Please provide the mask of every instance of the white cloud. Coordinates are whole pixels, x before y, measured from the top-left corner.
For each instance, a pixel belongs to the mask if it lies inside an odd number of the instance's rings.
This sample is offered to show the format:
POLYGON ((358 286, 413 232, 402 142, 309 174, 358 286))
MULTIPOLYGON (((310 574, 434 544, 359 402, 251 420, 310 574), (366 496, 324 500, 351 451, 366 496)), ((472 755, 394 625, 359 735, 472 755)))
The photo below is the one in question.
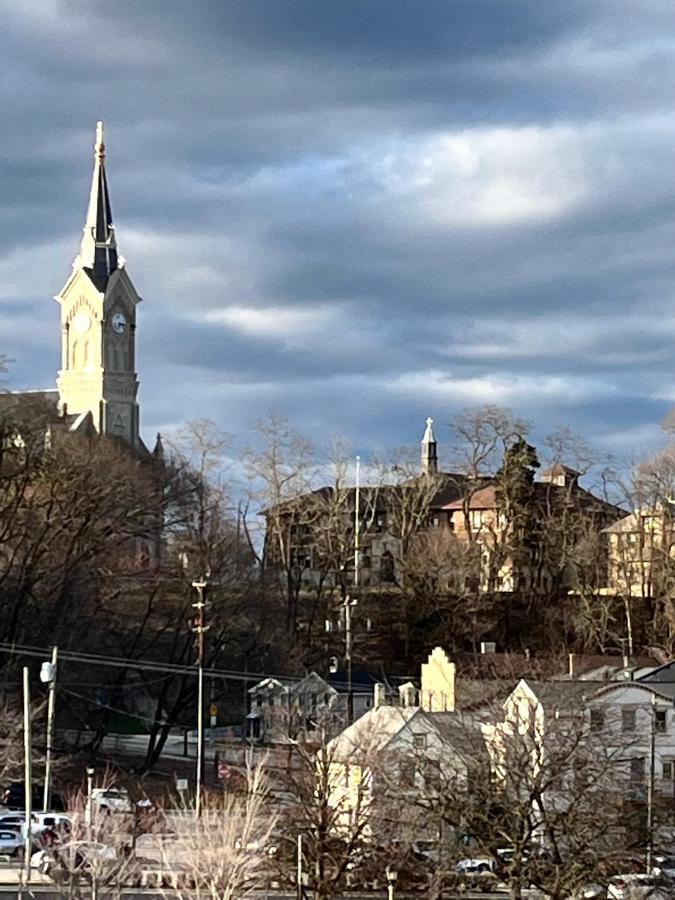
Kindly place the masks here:
POLYGON ((439 400, 470 405, 490 403, 503 404, 518 403, 522 405, 535 405, 541 400, 552 401, 562 405, 614 394, 616 390, 613 385, 588 378, 569 376, 493 374, 482 376, 456 378, 447 373, 439 371, 405 373, 386 384, 389 390, 397 393, 419 397, 431 397, 439 400))
POLYGON ((436 134, 420 140, 401 141, 378 154, 376 149, 366 163, 383 191, 395 198, 418 203, 424 213, 437 222, 451 225, 498 226, 506 224, 550 219, 570 210, 587 194, 588 187, 578 133, 571 127, 556 126, 551 128, 530 126, 519 128, 486 128, 436 134))
POLYGON ((293 340, 309 337, 329 326, 335 320, 337 311, 330 306, 307 307, 271 307, 261 308, 237 306, 232 306, 222 309, 216 309, 206 312, 202 318, 207 322, 223 325, 243 334, 256 338, 293 340))

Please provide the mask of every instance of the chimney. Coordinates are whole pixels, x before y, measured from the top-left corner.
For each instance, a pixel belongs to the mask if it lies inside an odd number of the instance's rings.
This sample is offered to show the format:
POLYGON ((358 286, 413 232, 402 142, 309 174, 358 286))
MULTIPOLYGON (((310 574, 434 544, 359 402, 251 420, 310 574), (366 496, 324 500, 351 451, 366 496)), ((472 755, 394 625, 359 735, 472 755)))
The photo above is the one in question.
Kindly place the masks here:
POLYGON ((454 663, 450 661, 442 648, 436 647, 429 656, 427 663, 423 664, 421 668, 421 700, 420 704, 424 710, 431 712, 449 711, 447 712, 455 712, 455 678, 456 668, 454 663))
POLYGON ((415 707, 417 704, 417 690, 415 686, 412 682, 407 682, 399 687, 399 695, 400 705, 404 707, 415 707))
POLYGON ((375 683, 374 687, 373 708, 377 709, 385 704, 385 688, 383 684, 379 683, 375 683))

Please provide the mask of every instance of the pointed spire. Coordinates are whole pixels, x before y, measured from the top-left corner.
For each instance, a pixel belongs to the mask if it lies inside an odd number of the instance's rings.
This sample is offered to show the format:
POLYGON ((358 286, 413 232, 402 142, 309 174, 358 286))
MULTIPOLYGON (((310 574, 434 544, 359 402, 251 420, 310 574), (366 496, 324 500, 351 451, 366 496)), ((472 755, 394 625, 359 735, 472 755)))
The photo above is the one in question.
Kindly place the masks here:
POLYGON ((153 450, 153 456, 160 460, 164 460, 164 451, 161 433, 157 432, 156 441, 155 446, 153 450))
POLYGON ((90 271, 90 275, 99 289, 104 289, 108 278, 118 267, 117 249, 105 168, 105 147, 103 133, 103 122, 97 122, 93 176, 88 209, 79 256, 75 262, 75 266, 81 266, 90 271))
POLYGON ((421 472, 426 475, 438 473, 437 444, 433 429, 433 424, 434 420, 429 416, 426 420, 426 427, 421 444, 421 472))
POLYGON ((427 444, 432 443, 437 443, 434 435, 433 428, 434 421, 432 417, 427 417, 426 422, 426 427, 422 442, 427 444))

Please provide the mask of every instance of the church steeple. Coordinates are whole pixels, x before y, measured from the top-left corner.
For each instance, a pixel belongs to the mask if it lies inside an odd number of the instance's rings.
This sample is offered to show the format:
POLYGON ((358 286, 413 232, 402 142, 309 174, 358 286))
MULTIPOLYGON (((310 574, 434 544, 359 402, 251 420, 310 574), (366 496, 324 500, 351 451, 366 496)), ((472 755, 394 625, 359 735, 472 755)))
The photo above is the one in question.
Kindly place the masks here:
POLYGON ((79 255, 75 262, 75 266, 84 268, 99 289, 103 290, 109 277, 118 267, 118 255, 105 167, 105 148, 103 132, 103 122, 99 121, 96 127, 96 139, 94 147, 94 168, 88 208, 79 255))
POLYGON ((94 169, 87 213, 79 254, 74 261, 73 270, 65 286, 56 298, 61 308, 61 328, 62 362, 58 378, 60 408, 67 416, 76 419, 89 415, 94 428, 101 434, 113 435, 136 447, 139 440, 138 380, 136 374, 135 341, 136 336, 137 306, 141 299, 135 289, 123 261, 118 255, 105 167, 105 150, 102 122, 97 122, 94 169))
POLYGON ((438 470, 437 444, 433 430, 433 419, 429 417, 426 420, 426 427, 421 444, 421 473, 427 475, 436 474, 438 470))

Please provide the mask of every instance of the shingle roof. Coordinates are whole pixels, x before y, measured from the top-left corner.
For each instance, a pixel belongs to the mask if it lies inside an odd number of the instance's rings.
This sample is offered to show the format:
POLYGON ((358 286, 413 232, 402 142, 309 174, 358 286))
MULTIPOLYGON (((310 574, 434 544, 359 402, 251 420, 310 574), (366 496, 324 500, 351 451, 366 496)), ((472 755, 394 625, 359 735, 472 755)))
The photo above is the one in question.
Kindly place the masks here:
POLYGON ((364 756, 381 751, 389 742, 418 711, 418 707, 405 707, 381 706, 368 711, 329 743, 328 748, 332 758, 338 761, 351 759, 356 754, 364 756))

